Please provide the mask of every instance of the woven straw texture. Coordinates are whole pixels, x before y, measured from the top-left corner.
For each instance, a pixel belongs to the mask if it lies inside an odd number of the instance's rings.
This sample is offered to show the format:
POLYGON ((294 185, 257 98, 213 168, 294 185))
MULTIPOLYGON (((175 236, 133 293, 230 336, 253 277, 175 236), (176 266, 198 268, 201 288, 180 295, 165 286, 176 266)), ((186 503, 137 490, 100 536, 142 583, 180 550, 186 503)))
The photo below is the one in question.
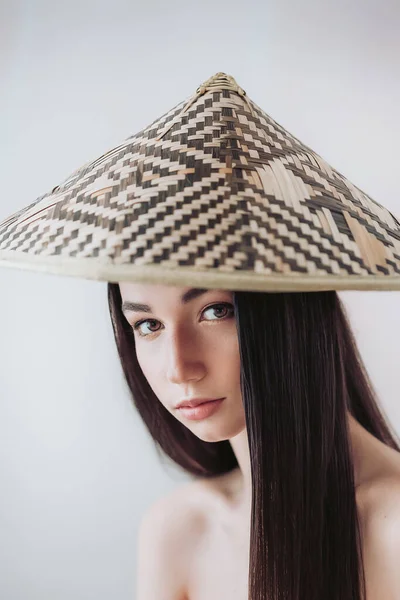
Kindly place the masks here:
POLYGON ((58 186, 0 223, 0 265, 96 280, 117 282, 124 280, 238 290, 308 291, 329 289, 400 290, 400 222, 392 213, 354 185, 317 154, 283 128, 253 102, 230 75, 218 73, 197 88, 196 92, 146 127, 97 159, 81 167, 58 186))

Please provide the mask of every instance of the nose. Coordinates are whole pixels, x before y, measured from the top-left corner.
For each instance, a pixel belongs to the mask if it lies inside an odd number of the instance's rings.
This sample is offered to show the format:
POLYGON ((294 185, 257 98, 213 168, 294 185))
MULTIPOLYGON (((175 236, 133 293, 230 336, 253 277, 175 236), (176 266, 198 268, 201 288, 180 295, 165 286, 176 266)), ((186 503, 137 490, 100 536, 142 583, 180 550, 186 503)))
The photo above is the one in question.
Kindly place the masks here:
POLYGON ((200 379, 204 376, 205 368, 204 359, 201 347, 196 342, 195 336, 191 333, 180 330, 175 333, 171 338, 167 351, 167 379, 173 383, 180 383, 191 380, 196 380, 200 379))

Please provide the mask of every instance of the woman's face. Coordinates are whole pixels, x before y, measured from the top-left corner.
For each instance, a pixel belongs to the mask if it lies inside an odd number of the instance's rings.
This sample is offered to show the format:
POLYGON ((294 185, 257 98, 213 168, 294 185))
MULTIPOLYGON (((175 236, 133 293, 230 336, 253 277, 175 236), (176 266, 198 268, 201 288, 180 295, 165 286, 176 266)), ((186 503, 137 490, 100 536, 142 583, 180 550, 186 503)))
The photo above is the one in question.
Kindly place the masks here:
POLYGON ((218 441, 228 439, 240 433, 245 427, 245 418, 240 387, 240 359, 232 292, 225 290, 196 290, 182 298, 192 288, 125 282, 119 283, 122 300, 122 309, 126 319, 133 329, 138 362, 150 386, 165 408, 196 435, 204 441, 218 441), (216 412, 202 420, 190 420, 175 407, 181 400, 196 398, 225 398, 216 412))

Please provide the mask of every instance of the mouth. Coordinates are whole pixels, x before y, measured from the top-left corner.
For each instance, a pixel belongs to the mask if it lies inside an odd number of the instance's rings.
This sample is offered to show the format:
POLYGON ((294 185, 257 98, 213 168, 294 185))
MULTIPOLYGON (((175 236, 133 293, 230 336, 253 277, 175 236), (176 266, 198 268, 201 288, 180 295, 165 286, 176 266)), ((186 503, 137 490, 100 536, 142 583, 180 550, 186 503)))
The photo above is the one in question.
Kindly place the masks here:
POLYGON ((214 402, 218 400, 221 400, 221 398, 194 398, 192 399, 183 401, 179 403, 176 407, 178 409, 187 407, 190 408, 194 408, 200 405, 207 403, 214 402))
POLYGON ((217 412, 223 403, 226 398, 222 398, 214 400, 209 400, 201 403, 196 406, 191 407, 185 406, 181 406, 178 410, 184 417, 190 420, 200 420, 205 419, 210 416, 217 412))

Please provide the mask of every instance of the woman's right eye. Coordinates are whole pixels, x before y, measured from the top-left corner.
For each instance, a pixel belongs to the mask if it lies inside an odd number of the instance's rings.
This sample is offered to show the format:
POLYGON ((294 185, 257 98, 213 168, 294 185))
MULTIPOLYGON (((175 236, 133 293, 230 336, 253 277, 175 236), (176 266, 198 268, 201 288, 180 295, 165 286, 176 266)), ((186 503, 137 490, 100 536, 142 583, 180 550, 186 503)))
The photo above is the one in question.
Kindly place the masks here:
POLYGON ((147 334, 142 333, 140 329, 138 328, 142 327, 140 326, 149 323, 155 323, 158 321, 154 320, 146 319, 148 320, 143 320, 136 323, 133 327, 133 329, 138 331, 139 336, 144 337, 149 337, 152 333, 156 333, 156 331, 150 331, 150 333, 145 333, 147 334))

